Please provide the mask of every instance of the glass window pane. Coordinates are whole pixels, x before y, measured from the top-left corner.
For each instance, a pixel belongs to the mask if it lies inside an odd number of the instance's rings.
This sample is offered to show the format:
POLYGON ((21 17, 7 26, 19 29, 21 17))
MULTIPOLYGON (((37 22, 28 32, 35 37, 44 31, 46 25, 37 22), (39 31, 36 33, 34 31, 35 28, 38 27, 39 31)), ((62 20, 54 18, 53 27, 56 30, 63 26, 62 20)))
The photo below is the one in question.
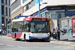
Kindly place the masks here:
POLYGON ((8 16, 8 10, 6 6, 6 16, 8 16))
POLYGON ((55 20, 57 19, 57 18, 56 14, 51 14, 51 18, 55 20))
POLYGON ((23 0, 23 3, 27 1, 28 0, 23 0))

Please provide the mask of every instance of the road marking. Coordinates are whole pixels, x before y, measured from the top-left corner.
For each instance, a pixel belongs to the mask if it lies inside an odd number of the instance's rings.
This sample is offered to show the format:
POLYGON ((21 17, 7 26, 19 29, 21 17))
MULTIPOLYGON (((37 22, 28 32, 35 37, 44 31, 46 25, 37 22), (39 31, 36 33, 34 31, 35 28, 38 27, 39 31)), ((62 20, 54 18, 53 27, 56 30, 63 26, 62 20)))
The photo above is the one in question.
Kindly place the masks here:
POLYGON ((5 45, 2 43, 0 43, 0 45, 5 45))
POLYGON ((14 45, 7 44, 7 46, 15 47, 14 46, 14 45))
POLYGON ((16 47, 23 48, 25 47, 18 46, 16 47))
POLYGON ((69 47, 64 48, 67 49, 73 49, 75 48, 69 47))

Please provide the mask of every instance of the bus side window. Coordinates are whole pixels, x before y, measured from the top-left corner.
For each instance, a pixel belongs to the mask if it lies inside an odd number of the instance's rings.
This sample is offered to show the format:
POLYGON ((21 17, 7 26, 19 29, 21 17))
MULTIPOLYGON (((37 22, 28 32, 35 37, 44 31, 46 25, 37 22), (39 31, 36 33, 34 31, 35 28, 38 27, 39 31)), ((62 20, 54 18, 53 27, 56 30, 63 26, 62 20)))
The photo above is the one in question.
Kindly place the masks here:
POLYGON ((29 29, 28 28, 29 28, 29 22, 27 21, 24 22, 24 29, 26 32, 29 32, 29 29), (28 29, 28 30, 27 29, 28 29))

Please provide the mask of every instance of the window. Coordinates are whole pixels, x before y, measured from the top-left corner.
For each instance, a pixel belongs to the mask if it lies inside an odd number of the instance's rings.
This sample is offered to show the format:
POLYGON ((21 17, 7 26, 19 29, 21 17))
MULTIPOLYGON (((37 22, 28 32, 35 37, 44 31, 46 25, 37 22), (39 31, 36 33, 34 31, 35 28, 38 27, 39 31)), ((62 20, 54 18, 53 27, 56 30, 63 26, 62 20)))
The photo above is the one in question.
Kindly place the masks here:
POLYGON ((8 23, 8 19, 6 19, 6 27, 8 23))
POLYGON ((6 1, 6 6, 7 4, 7 0, 6 1))
POLYGON ((56 14, 51 14, 51 18, 54 20, 58 19, 57 18, 56 14))
POLYGON ((29 8, 29 5, 26 5, 26 10, 30 9, 29 8))
POLYGON ((42 18, 42 13, 41 16, 42 18))
POLYGON ((45 17, 45 13, 44 14, 43 12, 42 17, 45 17))
POLYGON ((68 10, 75 10, 75 6, 70 6, 69 5, 68 10))
POLYGON ((9 18, 10 16, 10 7, 9 9, 9 18))
POLYGON ((2 23, 4 23, 4 17, 2 17, 2 23))
POLYGON ((11 19, 9 19, 8 23, 11 23, 11 19))
POLYGON ((4 15, 4 6, 2 4, 2 15, 4 15))
POLYGON ((23 0, 23 4, 24 3, 28 0, 23 0))
POLYGON ((4 0, 2 0, 2 3, 4 3, 4 0))
POLYGON ((23 9, 23 12, 27 11, 26 10, 26 5, 23 9))
POLYGON ((14 22, 12 25, 12 32, 28 32, 30 30, 27 30, 27 27, 29 27, 29 22, 27 21, 21 21, 19 22, 14 22))
POLYGON ((8 16, 8 10, 6 6, 6 16, 8 16))
MULTIPOLYGON (((40 0, 35 0, 35 4, 36 4, 40 3, 38 1, 40 0)), ((42 0, 39 1, 42 2, 42 0)))
POLYGON ((30 32, 32 32, 37 33, 35 32, 39 33, 43 33, 41 32, 48 33, 49 31, 49 23, 47 22, 30 22, 30 32))
POLYGON ((10 4, 10 0, 9 1, 9 6, 10 4))
POLYGON ((18 15, 21 16, 21 14, 18 15))

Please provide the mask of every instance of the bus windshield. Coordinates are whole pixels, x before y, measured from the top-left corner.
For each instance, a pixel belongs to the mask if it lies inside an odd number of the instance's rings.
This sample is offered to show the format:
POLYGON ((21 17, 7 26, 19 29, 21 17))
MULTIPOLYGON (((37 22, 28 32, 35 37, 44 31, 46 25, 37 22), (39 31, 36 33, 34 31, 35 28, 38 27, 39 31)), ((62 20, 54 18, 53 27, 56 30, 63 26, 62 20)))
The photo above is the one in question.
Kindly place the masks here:
POLYGON ((49 31, 49 22, 30 22, 30 32, 35 33, 48 33, 49 31))

